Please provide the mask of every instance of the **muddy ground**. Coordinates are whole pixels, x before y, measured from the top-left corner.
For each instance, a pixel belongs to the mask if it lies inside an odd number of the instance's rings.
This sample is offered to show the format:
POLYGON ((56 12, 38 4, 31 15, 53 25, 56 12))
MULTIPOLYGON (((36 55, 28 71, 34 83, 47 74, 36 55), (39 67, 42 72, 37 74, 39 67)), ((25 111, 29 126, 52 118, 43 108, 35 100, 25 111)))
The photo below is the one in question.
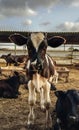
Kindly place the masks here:
MULTIPOLYGON (((0 98, 0 130, 28 130, 27 125, 27 119, 29 111, 28 100, 28 91, 29 90, 25 89, 24 85, 21 85, 20 88, 21 95, 16 99, 8 99, 0 98)), ((58 90, 62 90, 73 89, 71 88, 78 89, 79 91, 79 70, 75 68, 69 68, 70 71, 69 76, 69 82, 67 83, 65 83, 64 78, 63 78, 59 80, 57 85, 56 86, 58 90)), ((32 128, 32 130, 34 129, 35 130, 44 130, 45 120, 45 112, 42 112, 40 109, 39 101, 38 99, 37 104, 35 107, 35 113, 36 117, 35 128, 32 128)), ((51 101, 52 103, 50 111, 51 113, 54 109, 55 107, 56 98, 54 94, 55 93, 51 91, 51 101)), ((54 114, 53 121, 54 119, 55 121, 55 116, 54 114)), ((39 96, 38 94, 38 98, 39 100, 39 96)), ((54 121, 53 122, 54 125, 54 121)))

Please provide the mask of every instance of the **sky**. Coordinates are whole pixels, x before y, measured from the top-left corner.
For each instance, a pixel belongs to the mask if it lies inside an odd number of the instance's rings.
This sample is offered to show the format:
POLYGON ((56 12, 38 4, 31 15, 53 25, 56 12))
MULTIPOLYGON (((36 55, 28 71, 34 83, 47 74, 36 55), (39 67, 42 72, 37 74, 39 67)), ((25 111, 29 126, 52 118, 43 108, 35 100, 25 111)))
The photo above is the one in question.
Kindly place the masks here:
POLYGON ((0 30, 6 30, 11 31, 9 30, 20 31, 33 31, 54 32, 78 32, 79 30, 79 0, 0 0, 0 30))

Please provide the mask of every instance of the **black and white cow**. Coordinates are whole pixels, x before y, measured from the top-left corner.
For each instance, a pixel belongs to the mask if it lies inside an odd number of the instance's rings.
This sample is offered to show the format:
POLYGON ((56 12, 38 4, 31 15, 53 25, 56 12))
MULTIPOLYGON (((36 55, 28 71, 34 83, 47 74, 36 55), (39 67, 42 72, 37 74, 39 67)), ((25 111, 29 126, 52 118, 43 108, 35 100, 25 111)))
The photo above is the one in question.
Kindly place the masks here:
POLYGON ((24 83, 23 82, 22 77, 21 79, 22 75, 21 77, 20 74, 18 72, 14 71, 13 74, 13 76, 9 77, 10 78, 0 80, 0 97, 7 98, 17 98, 19 93, 19 88, 20 84, 24 83))
POLYGON ((12 56, 10 52, 9 54, 5 55, 2 55, 0 58, 4 59, 6 62, 6 66, 13 64, 16 66, 18 65, 17 61, 15 60, 13 54, 12 56))
POLYGON ((54 127, 54 130, 64 130, 62 129, 67 130, 79 130, 79 91, 71 89, 72 90, 62 91, 56 91, 55 94, 57 96, 56 109, 56 117, 57 115, 56 123, 54 127))
MULTIPOLYGON (((59 36, 53 36, 52 38, 48 39, 47 38, 43 33, 39 32, 40 33, 31 33, 30 36, 26 37, 22 35, 18 34, 14 34, 10 35, 9 39, 16 44, 20 46, 26 44, 27 46, 28 53, 29 57, 26 68, 27 72, 28 81, 29 97, 28 101, 29 101, 30 108, 30 112, 28 116, 28 125, 33 124, 34 122, 35 115, 34 114, 34 105, 36 101, 36 92, 39 92, 40 94, 40 104, 42 109, 46 108, 46 126, 48 125, 50 121, 49 114, 49 109, 51 102, 50 98, 50 94, 51 84, 52 80, 57 73, 56 72, 55 65, 52 59, 49 55, 46 54, 47 46, 49 46, 54 47, 54 48, 59 46, 66 41, 65 39, 59 36)), ((53 88, 55 89, 54 85, 53 88)))

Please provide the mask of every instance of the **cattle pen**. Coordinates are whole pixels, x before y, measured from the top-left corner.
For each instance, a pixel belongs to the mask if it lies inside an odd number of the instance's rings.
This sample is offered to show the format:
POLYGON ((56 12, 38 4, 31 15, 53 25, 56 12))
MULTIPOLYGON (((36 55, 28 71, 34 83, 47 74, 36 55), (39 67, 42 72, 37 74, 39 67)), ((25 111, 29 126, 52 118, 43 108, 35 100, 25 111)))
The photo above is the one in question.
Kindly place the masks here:
MULTIPOLYGON (((25 87, 24 85, 21 85, 19 90, 21 93, 18 98, 14 99, 12 99, 0 98, 0 125, 1 123, 0 128, 2 130, 28 130, 27 125, 27 119, 29 110, 28 101, 28 91, 25 87)), ((65 83, 63 78, 59 80, 56 86, 56 87, 58 90, 62 90, 64 91, 70 89, 75 89, 79 90, 79 74, 78 69, 69 67, 68 69, 70 70, 69 77, 69 81, 66 83, 65 83)), ((38 97, 38 101, 36 107, 36 111, 35 109, 36 116, 35 114, 37 121, 36 119, 36 124, 34 128, 31 128, 31 130, 44 130, 45 118, 45 113, 40 110, 39 103, 39 94, 38 97)), ((51 111, 50 109, 51 113, 54 109, 55 107, 56 98, 53 91, 51 91, 51 104, 52 102, 51 107, 51 111)), ((56 118, 55 117, 55 111, 53 114, 53 126, 56 118)), ((0 75, 0 79, 4 79, 6 77, 2 75, 3 76, 0 75)))
MULTIPOLYGON (((63 45, 61 46, 63 47, 57 47, 59 48, 55 49, 48 48, 47 52, 56 62, 58 67, 67 67, 69 71, 69 77, 68 82, 65 82, 63 77, 59 79, 57 84, 56 85, 57 90, 62 90, 64 91, 70 89, 75 89, 79 90, 79 33, 65 33, 67 34, 61 33, 53 33, 53 35, 60 35, 64 37, 74 35, 72 40, 71 41, 71 45, 70 43, 63 45), (72 41, 73 39, 74 43, 72 43, 72 41)), ((27 90, 25 84, 21 85, 20 86, 19 91, 22 93, 17 97, 19 98, 12 99, 0 98, 0 130, 29 130, 29 129, 27 126, 27 120, 29 111, 28 98, 28 88, 27 90)), ((0 48, 0 56, 4 54, 6 55, 10 53, 13 55, 21 55, 19 54, 27 55, 27 49, 25 46, 18 49, 18 46, 14 46, 16 45, 12 44, 9 42, 9 44, 5 43, 2 38, 1 38, 0 43, 1 41, 0 48), (9 48, 10 45, 10 50, 9 48), (4 48, 3 46, 4 44, 4 48), (7 47, 8 45, 8 49, 7 47)), ((40 110, 39 104, 40 104, 39 96, 38 94, 38 99, 35 111, 36 114, 35 115, 37 120, 36 120, 35 124, 30 130, 45 130, 45 125, 44 127, 45 121, 45 112, 40 110)), ((54 109, 55 107, 56 99, 55 95, 53 91, 52 90, 50 94, 51 98, 51 107, 50 112, 53 113, 52 125, 54 125, 55 124, 56 116, 54 109)), ((8 66, 5 72, 1 74, 0 72, 0 79, 4 79, 10 75, 10 74, 9 70, 13 70, 13 69, 21 71, 23 71, 23 68, 20 67, 22 66, 16 67, 12 66, 8 66), (7 72, 7 76, 6 74, 7 72), (19 69, 20 68, 22 69, 19 69), (4 74, 6 75, 3 75, 4 74)), ((4 59, 0 58, 0 68, 1 66, 4 71, 6 67, 6 63, 4 59)), ((4 33, 6 32, 1 32, 0 34, 0 38, 4 33)), ((11 34, 15 32, 9 32, 5 34, 11 33, 11 34)), ((71 37, 68 37, 68 39, 71 39, 71 37)), ((6 39, 5 35, 4 36, 6 39)), ((50 35, 52 35, 51 33, 50 35)))
MULTIPOLYGON (((55 59, 56 59, 58 65, 59 64, 65 64, 74 65, 79 63, 79 32, 53 32, 49 33, 45 32, 43 33, 47 33, 47 37, 50 38, 52 36, 61 36, 65 38, 66 39, 66 43, 56 48, 53 48, 53 49, 50 47, 48 48, 47 53, 55 59)), ((14 55, 27 54, 27 48, 25 44, 23 47, 19 47, 13 43, 10 43, 9 38, 8 38, 11 34, 16 33, 22 34, 23 35, 28 36, 28 32, 24 32, 8 31, 0 31, 0 55, 5 54, 12 53, 14 55)))

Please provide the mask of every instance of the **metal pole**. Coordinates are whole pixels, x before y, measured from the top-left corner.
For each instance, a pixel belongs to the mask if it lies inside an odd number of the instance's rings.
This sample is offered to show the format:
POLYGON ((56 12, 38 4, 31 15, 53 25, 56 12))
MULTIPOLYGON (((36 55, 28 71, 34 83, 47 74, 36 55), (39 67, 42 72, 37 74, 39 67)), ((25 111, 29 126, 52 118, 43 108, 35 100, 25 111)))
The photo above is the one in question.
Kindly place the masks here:
POLYGON ((16 43, 14 46, 15 54, 16 56, 16 43))
POLYGON ((64 45, 64 52, 65 50, 65 43, 64 45))

